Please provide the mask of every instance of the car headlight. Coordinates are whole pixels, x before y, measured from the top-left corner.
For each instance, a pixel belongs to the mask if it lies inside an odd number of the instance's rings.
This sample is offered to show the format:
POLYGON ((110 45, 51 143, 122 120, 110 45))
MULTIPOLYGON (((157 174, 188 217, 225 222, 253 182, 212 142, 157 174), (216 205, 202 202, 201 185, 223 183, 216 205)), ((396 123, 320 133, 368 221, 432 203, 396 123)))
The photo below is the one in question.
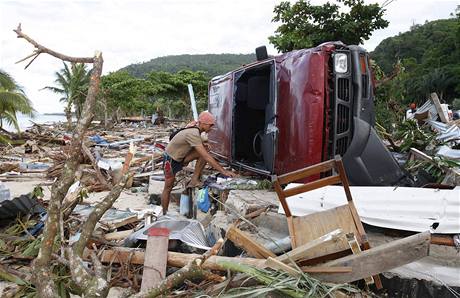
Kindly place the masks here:
POLYGON ((338 53, 334 55, 334 71, 337 73, 346 73, 348 70, 348 59, 347 54, 343 53, 338 53))

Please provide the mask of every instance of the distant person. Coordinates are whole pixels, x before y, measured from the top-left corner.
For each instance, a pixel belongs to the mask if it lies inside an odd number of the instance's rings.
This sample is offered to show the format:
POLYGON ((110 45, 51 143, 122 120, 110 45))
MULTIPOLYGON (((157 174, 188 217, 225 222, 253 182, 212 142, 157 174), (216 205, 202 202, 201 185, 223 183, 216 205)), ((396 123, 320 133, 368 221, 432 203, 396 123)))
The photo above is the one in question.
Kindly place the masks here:
POLYGON ((200 177, 203 169, 207 162, 215 169, 225 176, 236 177, 237 175, 231 171, 226 170, 208 153, 209 147, 205 148, 200 134, 203 132, 209 132, 215 124, 215 117, 207 111, 203 111, 199 116, 197 121, 190 124, 173 136, 166 148, 163 158, 163 168, 165 179, 164 188, 161 197, 161 202, 163 209, 163 214, 167 214, 170 198, 170 194, 174 185, 176 174, 191 161, 197 160, 194 173, 189 184, 191 187, 200 185, 200 177))
POLYGON ((417 110, 416 105, 415 103, 411 103, 409 106, 409 108, 406 112, 406 120, 411 119, 413 119, 415 114, 417 110))

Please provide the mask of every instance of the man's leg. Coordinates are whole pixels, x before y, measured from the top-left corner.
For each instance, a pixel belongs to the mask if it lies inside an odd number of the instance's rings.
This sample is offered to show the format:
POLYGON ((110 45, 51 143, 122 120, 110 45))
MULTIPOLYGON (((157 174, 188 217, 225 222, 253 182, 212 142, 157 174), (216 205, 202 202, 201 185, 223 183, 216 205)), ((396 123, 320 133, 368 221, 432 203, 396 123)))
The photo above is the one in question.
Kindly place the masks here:
POLYGON ((184 159, 183 165, 187 165, 190 161, 195 160, 197 160, 195 167, 194 172, 191 178, 191 180, 189 184, 191 186, 195 186, 200 184, 200 180, 202 171, 203 170, 205 165, 206 165, 206 161, 202 158, 200 156, 196 150, 192 150, 184 159))
POLYGON ((170 200, 170 194, 174 185, 175 179, 175 174, 172 167, 171 160, 166 160, 164 163, 163 167, 164 175, 165 178, 163 191, 161 197, 161 203, 163 210, 163 215, 167 214, 168 209, 170 200))
POLYGON ((161 203, 163 211, 163 215, 166 215, 168 210, 170 199, 170 194, 174 185, 175 180, 175 176, 168 178, 165 177, 164 186, 164 188, 161 197, 161 203))

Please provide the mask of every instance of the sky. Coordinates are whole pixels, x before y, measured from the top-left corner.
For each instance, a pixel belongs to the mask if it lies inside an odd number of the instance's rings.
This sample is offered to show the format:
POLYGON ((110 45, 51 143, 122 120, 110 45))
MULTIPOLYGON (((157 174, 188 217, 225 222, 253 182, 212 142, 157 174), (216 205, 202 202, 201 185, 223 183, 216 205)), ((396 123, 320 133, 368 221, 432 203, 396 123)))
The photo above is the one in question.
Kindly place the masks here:
MULTIPOLYGON (((229 53, 252 53, 259 45, 267 45, 269 54, 274 55, 276 51, 268 42, 268 36, 272 35, 277 28, 277 24, 271 22, 275 5, 279 4, 281 0, 99 0, 56 0, 52 1, 36 0, 0 0, 0 68, 12 75, 20 85, 24 87, 26 94, 32 101, 36 110, 41 113, 63 112, 63 104, 59 102, 60 96, 41 88, 54 85, 54 73, 62 68, 62 61, 47 55, 41 55, 24 71, 26 63, 14 64, 18 61, 32 53, 33 47, 24 40, 16 38, 16 34, 12 31, 21 23, 23 32, 44 46, 67 55, 91 57, 97 49, 103 53, 104 61, 103 73, 106 74, 133 63, 140 63, 161 56, 183 54, 229 53)), ((386 7, 385 17, 390 23, 389 27, 374 32, 371 38, 362 45, 370 52, 384 39, 409 30, 410 26, 437 19, 448 18, 460 2, 448 0, 395 0, 386 7)), ((382 4, 386 0, 370 1, 365 2, 382 4)), ((313 0, 313 4, 321 4, 327 1, 313 0)))

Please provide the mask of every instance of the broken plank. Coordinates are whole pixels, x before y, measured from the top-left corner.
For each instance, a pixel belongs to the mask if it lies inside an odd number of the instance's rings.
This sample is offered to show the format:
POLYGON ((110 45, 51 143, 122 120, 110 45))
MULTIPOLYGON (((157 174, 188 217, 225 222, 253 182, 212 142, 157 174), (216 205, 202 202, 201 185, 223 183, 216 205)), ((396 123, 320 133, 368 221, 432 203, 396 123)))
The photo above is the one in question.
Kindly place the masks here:
POLYGON ((303 272, 308 273, 347 273, 352 272, 352 267, 347 266, 333 267, 318 266, 312 267, 311 267, 306 266, 301 268, 303 272))
POLYGON ((294 277, 299 277, 302 273, 294 268, 285 264, 278 260, 274 258, 270 257, 269 256, 265 262, 265 265, 270 268, 277 270, 281 270, 285 272, 294 277))
POLYGON ((134 232, 134 229, 128 229, 130 230, 119 231, 105 234, 104 237, 105 240, 109 241, 113 241, 120 240, 124 239, 130 235, 134 232))
MULTIPOLYGON (((346 235, 348 242, 348 243, 353 254, 360 254, 362 251, 358 242, 355 235, 352 233, 350 233, 346 235)), ((374 282, 374 278, 369 276, 364 279, 367 285, 373 284, 374 282)))
POLYGON ((138 222, 139 220, 136 213, 134 215, 127 217, 119 219, 107 220, 103 218, 100 221, 101 227, 104 228, 111 230, 113 230, 128 224, 138 222))
POLYGON ((234 226, 231 226, 227 232, 226 237, 230 240, 237 246, 243 249, 251 256, 256 258, 265 259, 269 257, 275 258, 276 256, 275 254, 258 243, 254 240, 246 233, 240 230, 234 226))
POLYGON ((146 291, 159 285, 164 280, 166 276, 167 258, 168 252, 169 230, 165 228, 150 228, 148 231, 148 236, 144 262, 144 267, 141 287, 141 291, 146 291))
POLYGON ((307 258, 311 256, 310 252, 317 247, 326 245, 334 242, 341 238, 344 234, 341 229, 337 229, 330 232, 316 239, 306 243, 294 249, 289 252, 278 257, 276 259, 284 263, 289 262, 287 261, 291 260, 295 261, 307 258))
POLYGON ((316 274, 312 273, 313 276, 323 281, 337 283, 346 283, 358 280, 384 272, 389 270, 415 261, 427 256, 429 251, 431 236, 429 230, 409 237, 387 243, 386 244, 363 251, 359 254, 350 255, 324 264, 322 266, 334 267, 347 266, 352 267, 352 272, 348 273, 320 273, 316 274))
MULTIPOLYGON (((439 99, 437 93, 431 93, 430 97, 435 107, 440 119, 443 123, 448 123, 449 121, 444 113, 439 99)), ((434 118, 433 120, 435 120, 434 118)))

